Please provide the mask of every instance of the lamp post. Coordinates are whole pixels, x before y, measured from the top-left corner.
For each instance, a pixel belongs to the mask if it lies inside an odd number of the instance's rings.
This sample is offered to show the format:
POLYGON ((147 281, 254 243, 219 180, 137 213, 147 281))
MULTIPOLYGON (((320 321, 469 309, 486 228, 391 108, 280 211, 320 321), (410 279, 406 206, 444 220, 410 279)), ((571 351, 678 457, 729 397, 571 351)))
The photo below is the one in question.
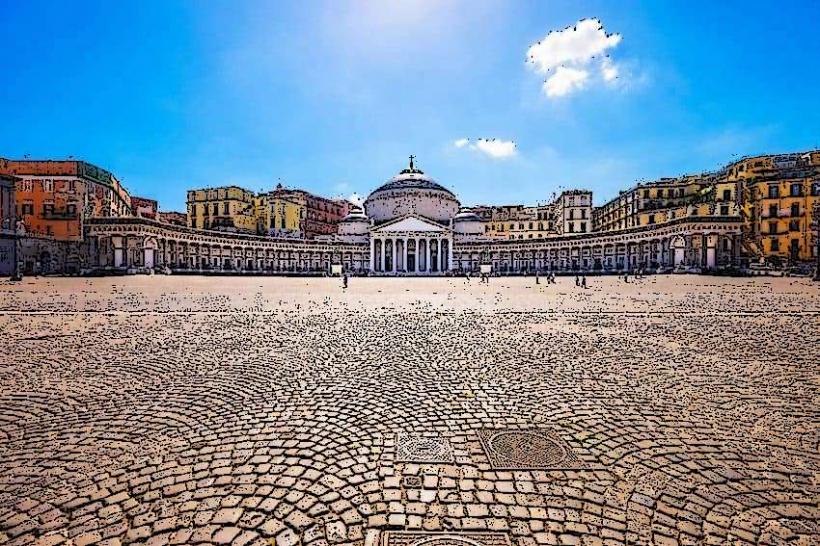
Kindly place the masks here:
POLYGON ((23 273, 22 262, 23 258, 22 243, 23 238, 26 234, 25 225, 22 219, 17 219, 16 222, 14 236, 14 253, 13 251, 14 268, 11 279, 13 281, 21 281, 23 277, 23 273))
POLYGON ((813 279, 815 281, 820 281, 820 201, 814 203, 812 216, 815 230, 815 243, 816 247, 815 252, 816 256, 815 271, 813 279))

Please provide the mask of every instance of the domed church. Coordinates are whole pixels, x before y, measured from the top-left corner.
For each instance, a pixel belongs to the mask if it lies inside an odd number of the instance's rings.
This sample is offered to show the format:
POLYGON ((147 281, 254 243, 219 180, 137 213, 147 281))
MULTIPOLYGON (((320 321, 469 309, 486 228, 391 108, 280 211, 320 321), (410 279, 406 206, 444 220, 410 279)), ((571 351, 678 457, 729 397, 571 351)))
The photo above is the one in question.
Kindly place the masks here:
POLYGON ((348 242, 370 242, 371 272, 386 275, 433 275, 445 273, 453 268, 453 239, 480 237, 483 233, 483 224, 475 214, 460 212, 460 203, 453 193, 427 175, 414 164, 415 157, 411 155, 409 166, 369 194, 364 203, 364 210, 354 209, 339 224, 339 239, 348 242))

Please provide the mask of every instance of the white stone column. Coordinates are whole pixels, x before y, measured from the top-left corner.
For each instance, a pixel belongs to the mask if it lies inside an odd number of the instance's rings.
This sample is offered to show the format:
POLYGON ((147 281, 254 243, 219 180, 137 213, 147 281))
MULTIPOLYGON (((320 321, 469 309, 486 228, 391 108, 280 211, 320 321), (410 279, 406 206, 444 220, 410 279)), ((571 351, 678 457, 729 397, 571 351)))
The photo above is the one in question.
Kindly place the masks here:
POLYGON ((420 240, 417 238, 415 238, 415 254, 414 273, 420 272, 420 240))
POLYGON ((376 271, 375 250, 375 238, 371 236, 370 241, 370 252, 368 261, 370 270, 372 272, 376 271))
POLYGON ((428 238, 426 246, 426 270, 429 274, 432 270, 431 265, 431 261, 432 255, 431 248, 432 238, 428 238))
POLYGON ((385 258, 386 254, 385 247, 386 239, 380 239, 380 253, 379 251, 380 259, 380 270, 383 274, 385 271, 385 258))
POLYGON ((392 272, 395 273, 397 272, 397 259, 396 261, 397 253, 397 239, 393 238, 391 244, 391 262, 392 272))

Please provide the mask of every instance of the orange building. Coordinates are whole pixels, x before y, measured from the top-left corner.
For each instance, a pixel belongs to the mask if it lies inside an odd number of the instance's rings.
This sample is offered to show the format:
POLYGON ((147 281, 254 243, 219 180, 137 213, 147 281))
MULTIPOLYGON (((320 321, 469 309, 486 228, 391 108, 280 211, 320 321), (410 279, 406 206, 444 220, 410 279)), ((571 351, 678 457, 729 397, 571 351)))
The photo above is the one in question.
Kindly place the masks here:
POLYGON ((90 217, 114 217, 132 215, 131 197, 116 177, 106 170, 82 161, 62 161, 14 160, 0 159, 0 174, 13 175, 18 178, 16 185, 16 206, 18 218, 22 219, 28 234, 50 237, 59 240, 78 240, 82 238, 83 219, 90 217))

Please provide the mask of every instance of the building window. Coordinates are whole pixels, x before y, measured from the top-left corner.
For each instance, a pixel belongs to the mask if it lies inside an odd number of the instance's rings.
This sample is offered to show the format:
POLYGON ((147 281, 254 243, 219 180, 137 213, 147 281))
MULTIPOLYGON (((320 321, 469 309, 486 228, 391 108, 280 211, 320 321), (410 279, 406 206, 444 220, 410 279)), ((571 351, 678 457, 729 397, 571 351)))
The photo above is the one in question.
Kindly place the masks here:
POLYGON ((727 205, 721 205, 720 210, 720 215, 724 216, 728 216, 729 214, 729 206, 727 205))
POLYGON ((770 247, 771 251, 779 251, 779 240, 775 238, 776 239, 772 239, 770 243, 770 247))
POLYGON ((678 191, 678 195, 679 197, 683 197, 685 194, 685 189, 683 188, 679 188, 678 191))
POLYGON ((655 215, 653 214, 648 216, 648 223, 651 224, 655 224, 655 215))
POLYGON ((664 194, 664 190, 661 188, 660 187, 657 191, 657 198, 663 198, 664 194))
POLYGON ((67 214, 72 216, 76 214, 76 205, 74 204, 69 204, 66 206, 66 210, 67 214))
POLYGON ((800 224, 799 220, 791 220, 789 223, 789 231, 800 231, 800 224))
POLYGON ((811 195, 814 196, 820 196, 820 182, 813 182, 811 186, 811 195))
POLYGON ((729 189, 724 189, 722 195, 723 197, 721 198, 725 201, 727 201, 731 200, 731 190, 729 189))
POLYGON ((52 192, 54 191, 54 187, 53 180, 49 179, 44 179, 42 182, 42 188, 44 192, 52 192))
POLYGON ((769 226, 768 224, 770 234, 777 234, 777 222, 769 222, 769 226))
POLYGON ((569 233, 573 233, 574 231, 574 223, 570 222, 568 225, 568 231, 569 233))
POLYGON ((768 186, 768 197, 771 198, 778 198, 779 196, 779 189, 777 185, 772 185, 768 186))
POLYGON ((643 191, 643 197, 645 198, 649 198, 650 196, 650 191, 647 189, 643 191))
POLYGON ((21 215, 25 216, 26 215, 33 215, 33 203, 31 202, 25 202, 22 204, 21 211, 21 215))
POLYGON ((569 217, 567 217, 571 220, 574 219, 574 209, 570 209, 569 212, 569 217))
POLYGON ((770 206, 769 204, 769 209, 768 216, 772 218, 774 218, 778 216, 778 209, 777 205, 771 204, 770 206))
POLYGON ((793 183, 790 187, 790 195, 794 197, 798 197, 802 196, 802 184, 797 183, 793 183))
POLYGON ((54 204, 52 203, 45 203, 42 205, 43 215, 46 216, 53 215, 54 211, 54 204))
POLYGON ((580 231, 582 232, 586 232, 586 222, 581 222, 580 225, 580 231))
POLYGON ((800 216, 800 207, 799 203, 794 203, 791 205, 790 212, 792 217, 796 217, 800 216))

